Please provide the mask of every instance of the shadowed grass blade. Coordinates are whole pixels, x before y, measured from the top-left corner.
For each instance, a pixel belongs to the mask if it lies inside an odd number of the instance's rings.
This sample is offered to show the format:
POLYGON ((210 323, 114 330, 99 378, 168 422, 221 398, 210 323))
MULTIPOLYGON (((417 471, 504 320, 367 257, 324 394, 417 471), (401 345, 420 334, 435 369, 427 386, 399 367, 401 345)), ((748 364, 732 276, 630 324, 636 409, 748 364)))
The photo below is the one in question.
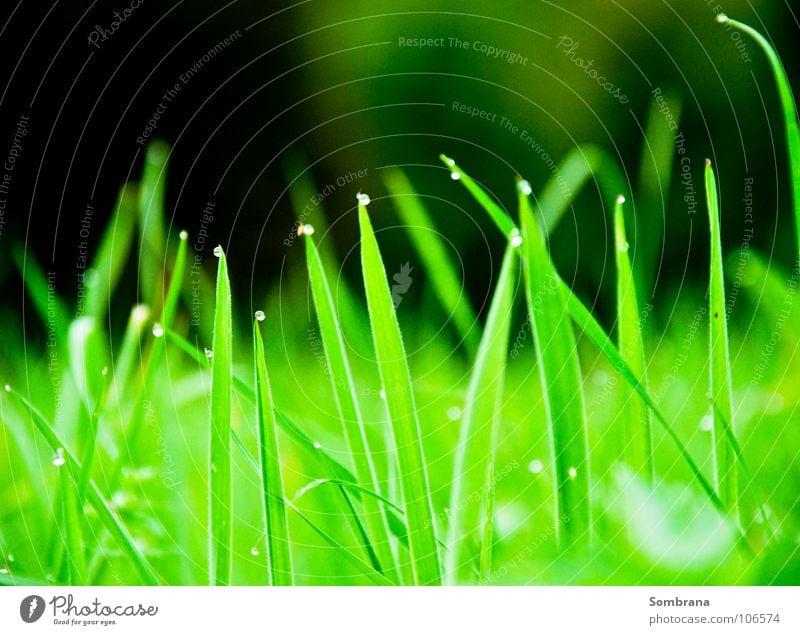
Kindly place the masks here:
POLYGON ((734 450, 725 432, 725 422, 733 422, 732 390, 724 283, 723 263, 720 237, 718 196, 715 176, 709 160, 705 168, 705 184, 711 236, 711 253, 709 295, 710 335, 710 395, 715 408, 712 414, 714 421, 712 432, 713 440, 715 479, 718 495, 726 509, 738 516, 737 469, 734 450))
POLYGON ((399 326, 395 312, 384 266, 366 207, 359 200, 359 220, 361 236, 361 260, 374 345, 394 438, 403 502, 407 523, 414 584, 436 585, 441 583, 441 574, 427 471, 421 440, 421 432, 414 400, 412 384, 399 326))
POLYGON ((636 202, 636 254, 634 262, 637 285, 641 297, 645 297, 652 292, 656 268, 660 261, 669 201, 675 152, 680 135, 679 125, 681 114, 681 100, 673 94, 663 92, 655 87, 650 105, 640 159, 638 196, 636 202))
POLYGON ((591 538, 591 516, 588 443, 582 393, 582 382, 576 344, 568 314, 568 298, 562 285, 552 285, 557 277, 538 224, 531 210, 527 193, 520 188, 519 200, 523 240, 523 257, 528 311, 532 326, 555 466, 557 534, 561 546, 565 548, 588 545, 591 538))
POLYGON ((487 473, 491 471, 502 403, 510 325, 514 296, 516 248, 510 244, 506 250, 477 357, 474 364, 465 401, 458 444, 456 450, 453 480, 449 507, 450 517, 445 570, 447 583, 476 582, 474 572, 479 571, 485 528, 484 521, 487 473))
POLYGON ((145 150, 144 166, 139 191, 139 220, 140 242, 139 256, 141 296, 146 303, 153 307, 159 307, 163 286, 164 261, 166 253, 164 218, 166 167, 170 149, 163 141, 152 141, 145 150))
POLYGON ((230 583, 232 547, 232 480, 231 457, 232 373, 232 316, 231 293, 226 258, 222 248, 218 246, 214 252, 219 259, 217 277, 213 347, 210 427, 209 482, 210 486, 209 509, 209 582, 213 585, 226 585, 230 583))
POLYGON ((278 586, 289 586, 293 585, 292 565, 288 525, 284 500, 284 491, 280 463, 280 457, 274 411, 266 363, 263 341, 259 326, 264 314, 259 312, 254 323, 255 380, 256 388, 256 411, 257 415, 261 477, 265 526, 267 565, 270 575, 270 584, 278 586))
MULTIPOLYGON (((337 407, 355 470, 358 484, 369 490, 378 491, 377 478, 363 420, 356 397, 357 392, 346 350, 345 341, 337 316, 323 261, 312 236, 307 234, 306 248, 310 285, 337 407)), ((373 498, 363 498, 365 520, 380 567, 389 578, 396 581, 396 565, 390 542, 388 528, 384 512, 378 501, 373 498)))
POLYGON ((784 67, 775 50, 766 38, 753 28, 745 24, 729 18, 724 14, 717 14, 718 22, 729 25, 747 34, 756 41, 766 55, 776 81, 785 124, 790 173, 790 183, 792 188, 795 225, 797 240, 796 247, 800 251, 800 127, 797 110, 790 83, 784 67))
MULTIPOLYGON (((131 562, 144 582, 150 585, 158 585, 159 581, 155 571, 136 546, 133 538, 121 522, 116 514, 105 500, 94 482, 90 481, 87 491, 87 499, 98 515, 102 523, 115 539, 131 562)), ((63 468, 69 466, 72 477, 82 472, 81 466, 68 450, 53 428, 41 414, 25 397, 6 386, 6 390, 19 401, 29 414, 35 426, 50 447, 64 462, 63 468)))
MULTIPOLYGON (((625 221, 623 208, 625 200, 624 196, 619 196, 616 201, 614 217, 616 270, 617 274, 616 289, 618 335, 618 344, 620 353, 633 371, 646 384, 646 359, 634 278, 629 257, 629 249, 625 229, 625 221)), ((650 419, 649 409, 638 397, 629 385, 624 385, 621 390, 622 406, 617 415, 622 433, 619 438, 624 445, 624 456, 627 464, 646 481, 651 481, 654 475, 650 419)))
POLYGON ((565 212, 584 186, 591 179, 596 179, 602 195, 602 200, 608 200, 621 193, 625 195, 628 191, 627 181, 615 158, 599 147, 585 143, 571 150, 558 165, 558 170, 545 185, 538 199, 538 206, 541 216, 541 225, 546 235, 550 234, 555 228, 565 212))
POLYGON ((87 277, 91 273, 93 284, 87 286, 86 313, 100 319, 106 311, 124 269, 128 262, 135 227, 137 198, 136 189, 130 185, 126 185, 120 191, 113 215, 104 233, 90 270, 86 272, 87 277))
POLYGON ((430 282, 445 312, 449 315, 458 334, 466 345, 471 358, 477 353, 480 337, 476 314, 470 302, 458 271, 448 253, 446 245, 417 193, 403 172, 398 169, 389 169, 382 172, 384 182, 392 197, 401 219, 420 258, 428 271, 435 271, 436 275, 430 276, 430 282))
POLYGON ((70 322, 70 310, 57 293, 55 282, 55 272, 45 272, 41 267, 30 250, 26 251, 16 247, 13 250, 14 260, 21 275, 25 286, 42 323, 47 330, 48 341, 52 345, 60 345, 66 342, 68 326, 70 322))
POLYGON ((507 212, 500 207, 483 188, 479 185, 468 175, 463 172, 453 159, 441 154, 440 158, 449 169, 454 180, 460 181, 463 185, 493 220, 504 236, 510 237, 515 228, 515 224, 507 212))

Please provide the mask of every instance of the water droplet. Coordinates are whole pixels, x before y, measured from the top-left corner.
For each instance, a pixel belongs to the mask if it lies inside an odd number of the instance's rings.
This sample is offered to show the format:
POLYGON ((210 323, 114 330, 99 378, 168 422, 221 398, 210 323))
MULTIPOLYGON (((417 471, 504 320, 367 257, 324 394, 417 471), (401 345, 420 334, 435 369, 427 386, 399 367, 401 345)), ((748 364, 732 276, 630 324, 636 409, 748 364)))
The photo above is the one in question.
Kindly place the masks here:
POLYGON ((179 234, 180 241, 181 240, 187 240, 188 238, 188 232, 185 230, 181 230, 179 234))
POLYGON ((55 456, 52 461, 52 464, 57 467, 60 467, 64 465, 66 461, 64 456, 64 452, 63 448, 58 448, 55 456))
POLYGON ((251 555, 255 557, 259 556, 260 552, 258 548, 257 547, 253 547, 250 551, 251 555))
POLYGON ((215 246, 213 250, 213 255, 219 258, 223 255, 223 251, 221 246, 215 246))
POLYGON ((315 228, 310 224, 305 224, 298 227, 298 236, 305 235, 310 236, 314 234, 315 228))
POLYGON ((139 326, 143 324, 148 318, 150 313, 149 309, 146 305, 140 304, 134 307, 131 314, 131 319, 134 325, 139 326))
POLYGON ((7 574, 9 573, 9 569, 6 567, 2 567, 4 568, 0 568, 0 574, 7 574))
POLYGON ((457 406, 452 406, 447 409, 446 414, 447 418, 452 421, 457 421, 461 419, 463 413, 461 408, 457 406))
POLYGON ((518 190, 524 195, 527 196, 532 193, 532 188, 529 182, 524 179, 520 179, 517 183, 518 190))
POLYGON ((518 229, 514 228, 510 233, 509 239, 512 247, 517 248, 523 243, 523 239, 518 229))
POLYGON ((704 431, 711 431, 713 428, 713 421, 714 423, 713 415, 707 414, 701 419, 700 424, 700 429, 704 431))
POLYGON ((602 370, 599 370, 593 373, 592 379, 594 384, 598 386, 604 386, 609 380, 609 374, 602 370))
POLYGON ((450 176, 452 180, 457 181, 461 179, 461 173, 456 171, 452 171, 454 172, 451 172, 450 176))
POLYGON ((93 288, 96 287, 99 280, 99 276, 98 272, 94 269, 88 269, 85 274, 83 278, 84 285, 89 288, 93 288))
POLYGON ((385 401, 386 399, 386 394, 385 389, 381 388, 379 392, 379 395, 381 399, 385 401))
POLYGON ((313 444, 313 447, 316 449, 320 449, 321 447, 321 443, 317 441, 316 440, 313 444))
POLYGON ((716 21, 721 24, 723 24, 727 23, 729 18, 728 17, 725 13, 719 13, 716 17, 716 21))
POLYGON ((574 467, 570 467, 568 470, 568 474, 569 478, 574 480, 577 476, 577 469, 574 467))
POLYGON ((15 558, 13 554, 9 553, 7 556, 7 557, 8 562, 14 562, 15 560, 15 558))
POLYGON ((107 376, 108 372, 108 367, 106 366, 104 366, 101 372, 102 376, 107 376))
POLYGON ((153 326, 152 331, 153 336, 158 337, 163 337, 165 332, 163 327, 160 323, 156 322, 153 326))
POLYGON ((535 459, 530 462, 528 466, 529 471, 534 474, 538 474, 542 472, 544 468, 544 465, 542 461, 535 459))
POLYGON ((359 192, 356 197, 359 205, 366 206, 370 204, 371 200, 368 194, 361 192, 359 192))
POLYGON ((265 320, 265 315, 264 311, 260 310, 259 310, 255 312, 255 319, 260 322, 265 320))
POLYGON ((11 392, 11 388, 9 384, 5 384, 5 386, 4 387, 6 392, 11 392))
POLYGON ((626 197, 623 195, 619 195, 617 198, 617 203, 620 204, 624 204, 626 201, 626 197))
POLYGON ((213 350, 206 348, 204 348, 204 351, 206 358, 211 359, 213 359, 214 355, 213 350))
POLYGON ((629 251, 629 244, 627 241, 623 241, 623 242, 619 244, 619 251, 624 253, 629 251))
POLYGON ((454 167, 455 165, 455 160, 451 158, 446 158, 446 164, 450 167, 454 167))

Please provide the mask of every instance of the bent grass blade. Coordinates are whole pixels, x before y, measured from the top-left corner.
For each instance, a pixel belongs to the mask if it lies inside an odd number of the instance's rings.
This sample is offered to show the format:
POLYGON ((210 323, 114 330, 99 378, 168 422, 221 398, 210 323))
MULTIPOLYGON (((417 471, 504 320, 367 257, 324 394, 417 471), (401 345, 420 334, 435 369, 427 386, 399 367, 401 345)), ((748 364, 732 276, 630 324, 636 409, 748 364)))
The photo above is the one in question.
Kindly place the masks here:
POLYGON ((457 268, 448 254, 445 242, 437 231, 434 223, 418 195, 404 173, 398 169, 383 170, 383 181, 390 193, 399 215, 417 253, 428 271, 437 272, 430 279, 434 291, 447 315, 451 317, 454 327, 470 353, 470 358, 476 356, 480 340, 480 330, 478 326, 476 313, 469 300, 457 268))

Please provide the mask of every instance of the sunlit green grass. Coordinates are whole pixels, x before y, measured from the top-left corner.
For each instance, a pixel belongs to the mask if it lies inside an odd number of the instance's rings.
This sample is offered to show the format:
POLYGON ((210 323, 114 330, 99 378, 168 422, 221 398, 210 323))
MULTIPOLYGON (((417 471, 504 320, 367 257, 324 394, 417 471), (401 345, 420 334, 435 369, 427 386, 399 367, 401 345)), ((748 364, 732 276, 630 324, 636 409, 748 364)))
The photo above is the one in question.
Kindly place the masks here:
MULTIPOLYGON (((442 155, 441 198, 462 187, 475 199, 470 213, 489 217, 506 248, 491 261, 491 286, 484 309, 469 299, 445 234, 447 224, 414 189, 414 176, 393 168, 382 175, 390 198, 358 196, 341 221, 358 229, 359 278, 342 276, 322 212, 296 225, 290 275, 255 302, 256 315, 233 290, 246 269, 233 248, 216 248, 202 271, 200 324, 190 324, 189 238, 185 233, 167 238, 163 195, 170 149, 160 143, 149 147, 140 184, 125 184, 94 258, 84 312, 74 316, 70 300, 57 294, 30 252, 13 255, 44 338, 0 340, 0 371, 8 385, 0 401, 0 451, 8 468, 0 474, 0 583, 127 584, 795 584, 800 578, 800 547, 798 389, 800 329, 794 265, 726 251, 720 237, 725 218, 710 163, 705 174, 709 226, 708 270, 688 279, 667 314, 656 307, 643 314, 641 291, 652 272, 638 273, 626 204, 635 190, 605 151, 580 145, 559 164, 568 189, 553 179, 537 191, 522 176, 497 197, 481 186, 480 167, 469 169, 442 155), (594 178, 600 187, 614 248, 614 318, 607 323, 571 288, 554 263, 555 229, 580 190, 594 178), (414 276, 397 301, 391 242, 406 249, 414 276), (141 305, 119 288, 124 268, 137 266, 141 305), (132 301, 126 323, 108 322, 112 302, 132 301), (730 315, 727 301, 733 275, 741 292, 730 315), (392 226, 394 207, 402 229, 392 226)), ((765 41, 758 41, 768 52, 783 97, 794 187, 798 188, 796 114, 780 64, 765 41)), ((300 164, 287 169, 298 214, 314 185, 300 164)), ((13 332, 18 315, 3 314, 3 332, 13 332)), ((663 144, 655 163, 668 166, 672 150, 663 144)))

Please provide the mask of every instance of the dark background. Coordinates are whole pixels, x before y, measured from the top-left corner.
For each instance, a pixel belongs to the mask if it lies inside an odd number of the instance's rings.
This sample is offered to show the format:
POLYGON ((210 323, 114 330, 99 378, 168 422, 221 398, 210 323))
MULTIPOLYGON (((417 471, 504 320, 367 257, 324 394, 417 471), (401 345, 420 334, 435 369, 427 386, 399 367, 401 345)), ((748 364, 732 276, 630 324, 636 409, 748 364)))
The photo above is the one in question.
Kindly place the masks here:
MULTIPOLYGON (((167 205, 173 232, 185 228, 196 235, 205 203, 213 199, 218 213, 209 229, 213 242, 227 246, 233 267, 251 271, 234 283, 266 290, 277 278, 284 256, 295 257, 283 244, 294 217, 286 191, 285 162, 290 155, 308 162, 319 191, 342 175, 367 168, 365 179, 336 189, 324 201, 340 249, 346 255, 356 240, 355 194, 361 186, 373 196, 378 225, 392 224, 392 206, 378 202, 384 193, 377 167, 405 164, 419 192, 446 200, 432 205, 440 228, 461 249, 471 294, 482 297, 492 276, 485 265, 484 236, 452 210, 462 205, 482 228, 487 224, 460 187, 449 180, 437 157, 441 151, 453 156, 505 204, 514 205, 513 175, 522 173, 538 192, 550 174, 541 160, 517 138, 496 125, 454 113, 449 106, 454 100, 504 114, 533 135, 558 160, 578 143, 595 142, 617 157, 636 192, 645 121, 653 86, 681 97, 682 119, 698 201, 702 201, 702 160, 711 156, 720 173, 726 246, 741 242, 743 180, 753 176, 755 212, 763 221, 752 245, 789 261, 794 248, 782 123, 774 81, 761 51, 744 39, 751 63, 745 63, 727 31, 714 21, 716 1, 691 0, 544 2, 415 1, 193 2, 144 1, 97 50, 86 40, 97 24, 106 29, 129 2, 3 2, 0 39, 4 91, 0 105, 0 155, 10 148, 16 122, 23 113, 31 119, 14 175, 0 243, 0 282, 15 303, 21 298, 19 277, 9 255, 13 245, 26 246, 49 269, 73 271, 83 210, 90 201, 96 210, 90 243, 96 245, 121 183, 139 176, 143 151, 136 141, 164 94, 203 54, 237 30, 243 35, 208 62, 182 90, 160 119, 156 135, 172 144, 167 205), (528 57, 527 65, 515 65, 468 50, 399 48, 398 37, 452 37, 483 42, 528 57), (561 34, 580 42, 580 55, 587 58, 631 99, 622 106, 554 47, 561 34)), ((554 236, 553 249, 560 267, 584 294, 604 286, 610 234, 596 187, 589 186, 554 236)), ((667 233, 657 295, 694 276, 704 279, 707 231, 703 215, 689 220, 675 177, 667 209, 637 210, 636 222, 664 224, 667 233)), ((797 20, 788 3, 768 0, 724 2, 723 11, 762 30, 774 42, 792 79, 798 72, 797 20)), ((61 293, 70 298, 73 276, 60 276, 61 293)), ((386 243, 386 251, 406 249, 400 240, 386 243)), ((486 232, 490 246, 501 242, 494 232, 486 232)), ((356 273, 351 257, 344 268, 356 273)))

